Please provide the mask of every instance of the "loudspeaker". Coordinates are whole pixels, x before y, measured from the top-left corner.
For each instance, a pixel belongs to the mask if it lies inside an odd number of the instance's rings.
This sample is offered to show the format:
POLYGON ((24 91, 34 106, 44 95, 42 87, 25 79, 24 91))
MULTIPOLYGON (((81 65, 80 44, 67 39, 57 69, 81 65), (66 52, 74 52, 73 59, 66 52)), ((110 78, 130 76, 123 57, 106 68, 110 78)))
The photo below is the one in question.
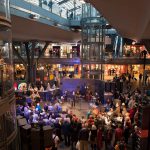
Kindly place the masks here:
POLYGON ((21 145, 21 150, 30 150, 31 137, 30 139, 31 135, 31 125, 27 124, 28 125, 21 126, 20 129, 21 145))
POLYGON ((40 138, 40 129, 32 128, 31 131, 31 150, 40 150, 41 146, 40 143, 41 145, 40 138))
POLYGON ((43 127, 44 137, 44 147, 49 147, 52 143, 52 136, 53 128, 50 126, 45 126, 43 127))

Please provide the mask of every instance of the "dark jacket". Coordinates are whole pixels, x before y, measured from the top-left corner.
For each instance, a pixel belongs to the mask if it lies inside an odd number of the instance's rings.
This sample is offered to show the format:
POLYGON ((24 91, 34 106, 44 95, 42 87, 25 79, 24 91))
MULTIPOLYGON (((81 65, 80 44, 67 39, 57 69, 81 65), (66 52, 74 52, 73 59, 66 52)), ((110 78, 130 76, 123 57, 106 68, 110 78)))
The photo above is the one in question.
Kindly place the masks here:
POLYGON ((88 141, 89 135, 89 130, 85 128, 82 128, 79 133, 79 140, 83 140, 88 141))
POLYGON ((91 130, 90 141, 95 141, 97 137, 97 130, 91 130))
POLYGON ((62 133, 65 135, 70 135, 71 128, 70 123, 66 122, 64 122, 62 126, 62 133))

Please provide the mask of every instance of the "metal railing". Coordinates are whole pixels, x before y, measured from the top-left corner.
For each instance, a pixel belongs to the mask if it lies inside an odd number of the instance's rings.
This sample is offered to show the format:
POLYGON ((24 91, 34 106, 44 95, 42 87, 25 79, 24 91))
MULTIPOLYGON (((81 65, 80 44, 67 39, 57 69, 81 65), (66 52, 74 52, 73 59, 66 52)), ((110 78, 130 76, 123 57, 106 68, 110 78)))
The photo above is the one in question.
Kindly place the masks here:
MULTIPOLYGON (((76 20, 80 21, 81 19, 81 14, 77 14, 73 12, 71 13, 70 14, 69 10, 65 9, 61 10, 63 9, 57 4, 58 3, 52 2, 52 0, 48 2, 45 0, 46 1, 42 0, 23 0, 25 1, 32 4, 40 7, 46 10, 59 16, 63 18, 72 20, 76 20)), ((75 9, 74 10, 75 12, 75 9)))

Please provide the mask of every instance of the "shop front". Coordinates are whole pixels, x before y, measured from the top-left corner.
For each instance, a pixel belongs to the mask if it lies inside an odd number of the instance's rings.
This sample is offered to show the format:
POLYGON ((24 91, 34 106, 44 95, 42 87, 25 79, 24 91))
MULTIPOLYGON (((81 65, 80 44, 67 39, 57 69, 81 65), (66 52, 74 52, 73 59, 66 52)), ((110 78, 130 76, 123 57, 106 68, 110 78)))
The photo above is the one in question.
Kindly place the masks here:
POLYGON ((120 76, 122 74, 127 73, 127 67, 128 69, 127 65, 116 65, 112 64, 114 65, 110 64, 105 64, 104 67, 104 72, 106 78, 106 76, 110 77, 108 76, 113 77, 117 74, 117 76, 120 76))
POLYGON ((59 44, 61 45, 56 44, 52 43, 54 44, 49 45, 47 49, 46 50, 44 55, 47 57, 56 58, 73 58, 80 57, 80 45, 72 44, 74 45, 70 44, 59 44))
POLYGON ((144 53, 142 52, 146 51, 146 57, 149 58, 150 58, 150 56, 144 45, 124 45, 124 52, 123 56, 126 57, 130 57, 139 58, 140 59, 144 57, 144 53))
POLYGON ((71 65, 56 64, 52 64, 42 65, 40 63, 37 69, 37 73, 36 76, 37 80, 43 81, 47 81, 47 82, 55 80, 60 80, 62 78, 80 78, 81 74, 81 66, 77 64, 71 65))
POLYGON ((26 76, 26 70, 23 64, 15 64, 14 67, 14 78, 16 81, 25 80, 26 76))

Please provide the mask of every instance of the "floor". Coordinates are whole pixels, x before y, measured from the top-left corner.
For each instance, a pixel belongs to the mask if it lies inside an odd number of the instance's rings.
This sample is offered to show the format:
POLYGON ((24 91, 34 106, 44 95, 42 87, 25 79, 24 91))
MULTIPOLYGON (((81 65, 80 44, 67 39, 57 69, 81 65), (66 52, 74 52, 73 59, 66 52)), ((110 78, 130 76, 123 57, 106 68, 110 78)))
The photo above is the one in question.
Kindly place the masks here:
MULTIPOLYGON (((72 108, 71 105, 71 103, 69 101, 64 103, 62 106, 63 110, 67 110, 66 109, 70 110, 79 117, 85 116, 85 118, 88 111, 90 108, 90 107, 89 103, 88 103, 83 100, 79 101, 81 102, 76 103, 76 106, 72 108)), ((59 146, 58 150, 72 150, 71 147, 66 147, 64 143, 65 142, 61 142, 59 146)), ((112 144, 113 146, 115 136, 114 134, 112 140, 112 144)), ((103 148, 100 150, 105 150, 105 143, 103 143, 103 148)), ((129 144, 127 150, 131 150, 130 146, 129 144)), ((87 150, 91 150, 91 149, 89 144, 89 149, 87 150)), ((129 141, 130 143, 130 138, 129 141)), ((75 148, 74 150, 76 150, 75 148)))
MULTIPOLYGON (((63 110, 69 109, 70 110, 79 117, 79 118, 83 116, 86 117, 86 115, 90 107, 89 103, 88 103, 83 100, 79 101, 81 102, 76 103, 76 106, 72 108, 71 105, 71 103, 69 102, 65 102, 62 106, 63 110)), ((63 141, 62 143, 60 143, 58 150, 72 150, 71 147, 66 147, 63 141)), ((105 150, 105 146, 102 147, 104 148, 100 150, 105 150)), ((87 150, 92 150, 90 148, 90 144, 89 146, 89 149, 87 150)))
MULTIPOLYGON (((78 102, 77 102, 75 107, 71 107, 71 102, 68 100, 69 101, 62 104, 62 108, 65 112, 67 110, 72 111, 73 114, 76 114, 80 119, 83 115, 86 119, 86 115, 90 108, 89 102, 88 104, 84 99, 83 101, 82 99, 78 102)), ((59 146, 58 150, 72 150, 71 147, 66 147, 64 143, 65 142, 61 142, 59 146)), ((134 89, 136 89, 138 87, 139 83, 138 81, 132 81, 134 89)), ((103 147, 101 150, 105 150, 105 144, 104 142, 103 147)), ((113 137, 112 143, 114 143, 114 134, 113 137)), ((89 144, 89 149, 87 150, 91 150, 91 149, 89 144)), ((128 147, 127 149, 129 150, 132 149, 128 147)))
POLYGON ((85 102, 84 100, 80 100, 80 101, 76 103, 75 107, 71 107, 71 102, 70 101, 66 102, 62 105, 62 109, 65 111, 67 109, 71 110, 72 112, 73 113, 77 115, 78 117, 82 117, 82 116, 86 117, 86 113, 88 112, 89 108, 90 108, 89 103, 85 102))

